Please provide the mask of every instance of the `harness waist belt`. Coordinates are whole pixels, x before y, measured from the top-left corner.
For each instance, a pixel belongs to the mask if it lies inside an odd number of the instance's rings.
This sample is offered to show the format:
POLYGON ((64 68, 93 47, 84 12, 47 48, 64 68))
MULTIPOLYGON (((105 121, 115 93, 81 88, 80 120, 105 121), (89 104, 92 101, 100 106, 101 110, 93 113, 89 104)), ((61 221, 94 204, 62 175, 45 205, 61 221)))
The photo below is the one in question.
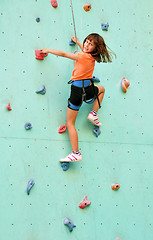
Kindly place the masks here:
POLYGON ((71 80, 72 82, 71 81, 72 85, 83 88, 84 87, 86 87, 90 85, 91 81, 90 79, 86 79, 82 80, 74 80, 76 81, 71 80), (84 85, 83 83, 84 81, 84 85))

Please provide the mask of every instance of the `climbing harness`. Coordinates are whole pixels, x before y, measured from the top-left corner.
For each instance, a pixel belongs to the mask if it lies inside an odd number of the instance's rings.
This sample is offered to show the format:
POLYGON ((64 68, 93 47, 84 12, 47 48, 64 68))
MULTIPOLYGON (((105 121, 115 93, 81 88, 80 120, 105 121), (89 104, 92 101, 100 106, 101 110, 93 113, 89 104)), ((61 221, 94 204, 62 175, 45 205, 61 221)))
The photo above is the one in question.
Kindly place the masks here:
POLYGON ((82 103, 83 101, 89 104, 93 103, 95 100, 96 97, 99 105, 99 108, 101 108, 101 106, 99 100, 98 94, 95 93, 94 82, 92 78, 90 79, 77 80, 73 81, 73 80, 68 81, 68 84, 71 84, 75 86, 75 87, 82 88, 82 103), (93 88, 94 96, 92 99, 86 100, 86 95, 85 88, 90 85, 91 84, 93 88))
POLYGON ((72 0, 70 0, 71 6, 72 15, 74 28, 75 37, 76 39, 77 51, 78 53, 78 48, 77 37, 75 24, 74 13, 73 9, 72 0))

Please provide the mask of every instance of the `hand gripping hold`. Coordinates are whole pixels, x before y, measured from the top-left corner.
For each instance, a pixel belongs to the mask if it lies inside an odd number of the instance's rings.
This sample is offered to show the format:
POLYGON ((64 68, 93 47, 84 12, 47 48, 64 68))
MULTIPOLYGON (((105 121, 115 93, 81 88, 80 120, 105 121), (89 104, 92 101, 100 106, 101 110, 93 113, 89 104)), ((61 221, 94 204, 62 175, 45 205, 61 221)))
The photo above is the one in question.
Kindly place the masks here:
POLYGON ((87 195, 79 205, 80 208, 83 209, 87 206, 91 204, 91 202, 87 200, 87 195))
POLYGON ((77 226, 73 224, 72 220, 68 219, 70 218, 65 218, 64 223, 64 225, 66 225, 69 227, 69 231, 72 232, 74 227, 75 227, 77 226))
POLYGON ((44 60, 44 56, 45 57, 49 54, 47 53, 41 53, 40 50, 35 50, 36 59, 40 60, 44 60))
POLYGON ((124 77, 122 80, 122 90, 125 92, 127 92, 127 88, 129 87, 130 83, 131 82, 127 81, 129 80, 124 77))
POLYGON ((76 44, 72 39, 69 41, 69 45, 72 46, 76 45, 76 44))

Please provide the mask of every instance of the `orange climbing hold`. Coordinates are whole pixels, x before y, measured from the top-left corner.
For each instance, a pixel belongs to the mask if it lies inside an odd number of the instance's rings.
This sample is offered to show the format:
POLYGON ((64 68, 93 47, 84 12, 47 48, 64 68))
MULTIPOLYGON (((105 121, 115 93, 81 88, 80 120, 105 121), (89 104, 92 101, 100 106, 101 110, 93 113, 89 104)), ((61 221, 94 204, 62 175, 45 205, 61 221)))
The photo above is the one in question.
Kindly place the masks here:
POLYGON ((7 110, 11 111, 12 110, 9 102, 7 105, 7 110))
POLYGON ((114 184, 111 186, 112 190, 118 190, 120 188, 120 184, 116 183, 117 184, 114 184))
POLYGON ((86 12, 90 10, 91 8, 91 4, 85 4, 83 7, 86 12))
POLYGON ((58 4, 56 0, 51 0, 51 4, 55 9, 58 5, 58 4))
POLYGON ((122 90, 125 92, 127 92, 127 88, 129 87, 130 83, 125 77, 122 79, 122 90))

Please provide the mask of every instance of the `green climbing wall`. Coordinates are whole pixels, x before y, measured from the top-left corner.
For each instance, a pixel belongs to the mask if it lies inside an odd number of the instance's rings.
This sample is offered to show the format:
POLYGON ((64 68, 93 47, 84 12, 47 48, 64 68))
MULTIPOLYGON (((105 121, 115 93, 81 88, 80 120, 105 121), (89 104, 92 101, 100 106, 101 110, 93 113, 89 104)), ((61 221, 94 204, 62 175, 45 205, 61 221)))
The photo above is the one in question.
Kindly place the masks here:
POLYGON ((93 127, 86 119, 91 107, 84 104, 79 113, 76 125, 79 135, 79 144, 83 157, 83 161, 79 163, 73 163, 67 172, 63 172, 58 160, 71 152, 68 133, 58 134, 59 125, 65 124, 67 100, 71 88, 67 83, 71 76, 74 61, 50 55, 41 61, 35 59, 35 49, 50 48, 73 52, 77 49, 68 45, 70 38, 74 33, 71 9, 69 0, 58 0, 58 8, 53 8, 48 0, 9 0, 0 2, 0 95, 0 163, 0 224, 1 240, 41 240, 45 239, 68 240, 115 240, 119 238, 123 240, 141 240, 153 238, 153 205, 152 201, 153 191, 152 183, 153 167, 152 161, 153 157, 153 97, 152 93, 153 65, 153 35, 152 29, 153 15, 152 1, 104 0, 90 1, 92 8, 90 12, 84 12, 83 5, 87 2, 82 0, 73 1, 73 5, 78 38, 82 41, 90 32, 97 32, 103 36, 108 46, 112 48, 117 54, 117 59, 109 64, 96 64, 94 75, 100 78, 106 90, 104 100, 99 115, 102 124, 100 137, 96 138, 92 131, 93 127), (71 234, 63 224, 64 217, 69 217, 77 226, 71 234), (92 205, 82 210, 77 206, 87 194, 92 205), (131 82, 126 94, 121 91, 121 81, 124 76, 131 82), (32 177, 36 182, 29 196, 26 193, 27 183, 32 177), (45 95, 39 95, 34 92, 40 89, 44 83, 47 91, 45 95), (101 31, 101 23, 108 22, 110 26, 108 32, 101 31), (118 191, 111 191, 111 185, 117 182, 122 186, 118 191), (24 130, 25 122, 31 122, 33 128, 29 131, 24 130), (6 111, 6 105, 11 102, 12 111, 6 111), (36 17, 40 17, 40 23, 36 22, 36 17))

